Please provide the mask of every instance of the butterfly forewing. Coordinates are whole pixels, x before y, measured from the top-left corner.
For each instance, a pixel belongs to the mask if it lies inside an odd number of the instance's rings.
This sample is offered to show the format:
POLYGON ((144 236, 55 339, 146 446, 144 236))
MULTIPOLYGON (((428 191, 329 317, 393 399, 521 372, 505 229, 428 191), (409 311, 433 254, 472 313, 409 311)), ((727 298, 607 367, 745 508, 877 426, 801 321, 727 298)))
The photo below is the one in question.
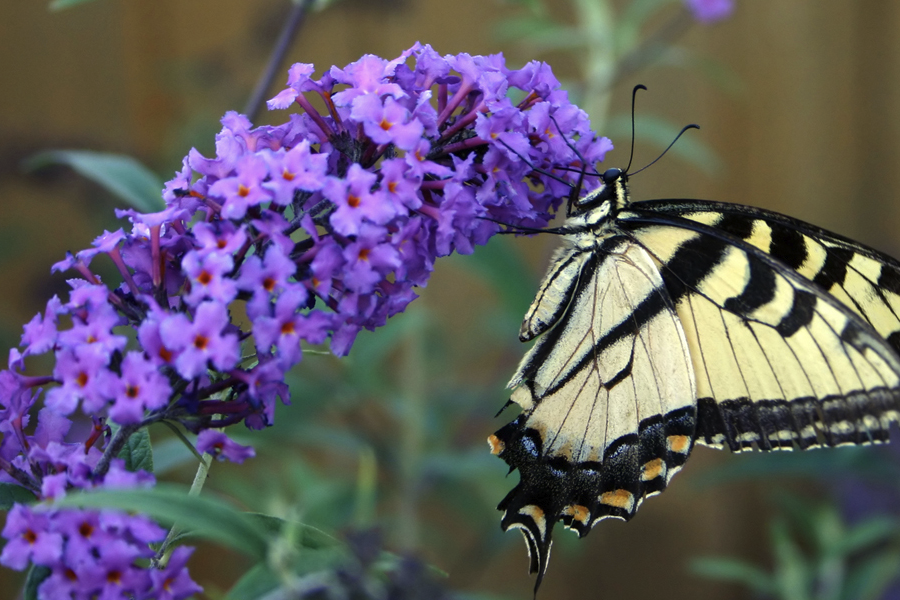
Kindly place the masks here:
POLYGON ((736 451, 787 449, 887 441, 889 424, 898 419, 900 387, 900 263, 870 248, 803 222, 761 209, 697 200, 629 202, 624 174, 607 203, 575 212, 563 228, 567 244, 557 254, 521 327, 521 340, 537 339, 510 382, 511 396, 523 412, 489 439, 492 450, 520 473, 520 482, 500 504, 504 529, 519 528, 524 532, 538 586, 547 567, 553 526, 558 519, 584 536, 598 520, 608 517, 631 518, 644 498, 662 491, 684 463, 695 442, 736 451))
POLYGON ((724 203, 692 200, 654 200, 631 203, 629 211, 652 219, 653 215, 677 216, 700 223, 710 224, 758 248, 785 267, 795 271, 853 310, 874 327, 879 335, 887 339, 895 351, 900 352, 900 262, 889 256, 844 237, 799 220, 766 210, 724 203))
POLYGON ((764 450, 821 445, 860 444, 887 440, 888 423, 895 418, 900 362, 888 344, 856 313, 816 285, 755 247, 712 225, 689 222, 679 227, 679 216, 646 220, 620 215, 619 226, 629 230, 656 259, 690 343, 698 392, 698 442, 714 446, 728 445, 734 451, 756 447, 764 450), (702 247, 708 264, 700 270, 684 261, 685 255, 702 247))

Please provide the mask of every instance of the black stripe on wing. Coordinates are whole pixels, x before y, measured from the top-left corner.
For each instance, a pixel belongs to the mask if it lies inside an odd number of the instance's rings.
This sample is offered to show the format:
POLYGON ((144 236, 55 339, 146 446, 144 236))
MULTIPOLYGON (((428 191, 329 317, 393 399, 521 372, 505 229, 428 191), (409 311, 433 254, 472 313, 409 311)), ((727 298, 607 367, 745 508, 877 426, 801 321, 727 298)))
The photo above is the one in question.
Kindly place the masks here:
POLYGON ((784 266, 796 271, 848 306, 870 323, 881 336, 887 339, 896 352, 900 352, 900 261, 872 248, 840 235, 800 220, 775 212, 757 208, 727 203, 696 200, 651 200, 631 203, 628 210, 646 217, 654 215, 681 216, 690 219, 700 218, 704 215, 722 215, 714 227, 759 248, 784 266), (762 232, 758 226, 759 221, 768 225, 768 231, 762 232))
MULTIPOLYGON (((661 274, 688 336, 698 387, 697 441, 712 446, 728 445, 734 451, 755 448, 763 450, 873 443, 887 440, 889 422, 897 420, 900 401, 900 361, 891 345, 853 309, 792 268, 747 241, 760 231, 751 215, 706 213, 707 224, 673 215, 632 210, 620 215, 619 228, 628 232, 661 263, 661 274)), ((793 252, 794 262, 806 263, 799 252, 793 252)), ((768 222, 767 231, 777 230, 768 222)))

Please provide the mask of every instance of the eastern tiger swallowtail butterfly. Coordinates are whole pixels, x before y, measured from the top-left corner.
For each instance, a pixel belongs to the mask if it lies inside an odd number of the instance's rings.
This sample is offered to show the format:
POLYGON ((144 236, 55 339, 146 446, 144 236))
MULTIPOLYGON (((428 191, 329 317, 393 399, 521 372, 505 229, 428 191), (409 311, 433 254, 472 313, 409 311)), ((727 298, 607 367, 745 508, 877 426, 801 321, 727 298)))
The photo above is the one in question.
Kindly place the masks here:
POLYGON ((558 250, 520 329, 520 341, 536 339, 507 386, 522 412, 488 439, 492 451, 520 473, 520 482, 500 503, 503 530, 521 529, 530 554, 530 571, 537 574, 535 593, 547 569, 553 526, 560 520, 583 537, 602 518, 631 519, 644 499, 662 492, 689 457, 694 444, 739 450, 783 450, 885 442, 900 405, 900 261, 851 240, 776 212, 732 204, 694 200, 630 201, 627 172, 612 168, 603 173, 601 187, 583 197, 569 199, 569 219, 555 232, 563 234, 564 246, 558 250))

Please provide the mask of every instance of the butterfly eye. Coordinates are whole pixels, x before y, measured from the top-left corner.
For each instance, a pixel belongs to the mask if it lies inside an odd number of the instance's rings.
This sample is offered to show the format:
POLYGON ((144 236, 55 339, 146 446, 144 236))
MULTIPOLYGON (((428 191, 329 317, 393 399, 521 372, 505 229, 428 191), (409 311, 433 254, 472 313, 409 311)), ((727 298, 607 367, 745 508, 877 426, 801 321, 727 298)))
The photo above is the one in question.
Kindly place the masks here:
POLYGON ((604 184, 608 186, 612 184, 621 177, 622 173, 621 169, 615 168, 610 168, 603 173, 602 177, 604 184))

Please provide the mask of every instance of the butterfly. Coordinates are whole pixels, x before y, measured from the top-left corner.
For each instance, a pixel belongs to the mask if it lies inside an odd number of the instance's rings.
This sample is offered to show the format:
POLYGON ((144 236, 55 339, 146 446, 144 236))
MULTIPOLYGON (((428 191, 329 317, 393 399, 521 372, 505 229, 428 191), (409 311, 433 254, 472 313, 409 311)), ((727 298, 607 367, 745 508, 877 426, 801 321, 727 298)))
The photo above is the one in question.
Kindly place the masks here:
POLYGON ((507 386, 522 413, 487 439, 493 452, 520 473, 520 482, 500 503, 503 530, 520 529, 528 547, 536 594, 548 566, 554 524, 559 521, 582 537, 605 518, 631 519, 645 498, 661 493, 688 459, 694 444, 733 450, 782 450, 887 442, 889 426, 900 414, 900 261, 844 237, 782 214, 748 206, 700 200, 630 200, 627 168, 605 170, 600 187, 582 197, 570 196, 566 223, 554 231, 564 238, 519 329, 520 341, 536 340, 507 386))

